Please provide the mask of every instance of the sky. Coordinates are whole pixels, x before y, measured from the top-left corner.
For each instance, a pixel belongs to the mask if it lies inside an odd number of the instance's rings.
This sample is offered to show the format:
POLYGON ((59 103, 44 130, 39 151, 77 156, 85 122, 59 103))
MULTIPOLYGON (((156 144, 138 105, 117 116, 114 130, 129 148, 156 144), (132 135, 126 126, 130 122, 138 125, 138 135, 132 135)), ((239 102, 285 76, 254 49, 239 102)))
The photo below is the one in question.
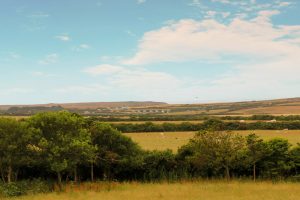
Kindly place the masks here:
POLYGON ((26 104, 78 102, 125 101, 162 101, 172 103, 192 103, 272 99, 277 98, 300 97, 300 1, 296 0, 42 0, 0 0, 0 104, 26 104))

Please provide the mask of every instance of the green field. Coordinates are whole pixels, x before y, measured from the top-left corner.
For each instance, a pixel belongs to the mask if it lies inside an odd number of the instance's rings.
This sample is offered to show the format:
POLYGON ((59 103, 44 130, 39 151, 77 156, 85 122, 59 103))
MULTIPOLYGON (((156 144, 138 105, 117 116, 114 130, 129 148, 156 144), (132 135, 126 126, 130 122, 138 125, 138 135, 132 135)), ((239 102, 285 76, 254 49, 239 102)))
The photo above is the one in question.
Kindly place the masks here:
POLYGON ((299 189, 300 185, 299 183, 286 183, 256 182, 246 181, 242 182, 236 181, 229 182, 221 181, 198 181, 196 182, 170 183, 172 184, 164 183, 149 184, 137 183, 115 183, 110 187, 100 185, 86 186, 79 186, 79 188, 75 188, 63 193, 56 193, 44 194, 14 198, 16 200, 90 200, 94 199, 117 200, 121 199, 126 200, 192 200, 196 199, 203 200, 207 199, 216 200, 294 200, 299 199, 300 193, 299 189))
MULTIPOLYGON (((144 149, 153 150, 160 150, 171 149, 176 152, 179 147, 185 144, 194 136, 195 132, 167 132, 161 133, 150 133, 126 133, 126 135, 130 137, 135 141, 141 145, 144 149)), ((286 131, 280 130, 257 130, 255 131, 234 131, 234 133, 238 133, 245 136, 251 133, 255 133, 264 139, 267 140, 274 138, 283 138, 288 139, 290 143, 294 145, 300 142, 300 130, 290 130, 286 131)))

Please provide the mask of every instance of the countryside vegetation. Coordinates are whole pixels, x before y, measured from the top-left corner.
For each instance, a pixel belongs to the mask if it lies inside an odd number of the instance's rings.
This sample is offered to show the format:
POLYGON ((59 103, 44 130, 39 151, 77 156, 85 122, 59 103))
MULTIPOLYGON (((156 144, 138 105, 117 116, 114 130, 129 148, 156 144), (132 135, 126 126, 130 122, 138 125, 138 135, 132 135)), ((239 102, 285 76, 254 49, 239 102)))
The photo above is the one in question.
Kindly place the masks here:
POLYGON ((234 117, 209 117, 203 118, 201 123, 191 123, 187 121, 182 123, 153 123, 144 118, 140 120, 149 122, 135 123, 109 123, 121 119, 114 117, 115 120, 107 121, 100 117, 84 117, 76 113, 64 111, 43 112, 24 118, 0 117, 0 198, 7 198, 13 196, 22 196, 21 199, 81 199, 91 197, 109 199, 129 198, 134 199, 175 199, 192 199, 199 198, 230 199, 230 195, 238 196, 243 193, 251 194, 247 199, 255 199, 263 193, 266 198, 275 199, 295 199, 300 178, 300 145, 298 140, 300 125, 299 116, 282 116, 262 115, 234 117), (153 140, 153 147, 143 144, 147 137, 153 140), (155 189, 156 194, 150 198, 145 195, 155 189), (255 122, 246 123, 240 120, 259 120, 255 122), (157 143, 166 144, 161 148, 155 148, 157 143), (178 134, 171 139, 167 140, 171 134, 178 134), (276 137, 276 131, 280 132, 280 137, 276 137), (291 133, 289 129, 295 129, 291 133))

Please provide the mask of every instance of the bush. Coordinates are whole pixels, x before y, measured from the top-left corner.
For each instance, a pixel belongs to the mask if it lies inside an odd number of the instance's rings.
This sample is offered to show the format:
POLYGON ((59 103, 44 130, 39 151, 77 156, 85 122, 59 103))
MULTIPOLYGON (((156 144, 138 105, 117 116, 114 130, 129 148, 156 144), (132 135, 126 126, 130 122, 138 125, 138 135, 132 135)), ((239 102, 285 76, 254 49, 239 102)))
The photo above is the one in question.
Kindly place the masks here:
POLYGON ((51 184, 41 180, 37 179, 37 180, 28 181, 24 181, 14 182, 7 184, 0 184, 0 198, 1 196, 6 197, 12 197, 24 195, 41 193, 45 193, 50 192, 52 187, 51 184))

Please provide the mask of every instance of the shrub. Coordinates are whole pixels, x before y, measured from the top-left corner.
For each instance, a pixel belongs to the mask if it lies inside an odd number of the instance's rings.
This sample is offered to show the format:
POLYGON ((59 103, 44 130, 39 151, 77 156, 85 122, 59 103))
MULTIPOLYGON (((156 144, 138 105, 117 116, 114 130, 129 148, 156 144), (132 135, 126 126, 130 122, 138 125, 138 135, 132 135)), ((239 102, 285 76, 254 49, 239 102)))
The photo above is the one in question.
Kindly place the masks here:
POLYGON ((1 196, 6 197, 11 197, 24 195, 41 193, 45 193, 50 192, 52 187, 50 183, 36 179, 37 180, 28 181, 24 181, 14 182, 7 184, 0 184, 0 198, 1 196))

